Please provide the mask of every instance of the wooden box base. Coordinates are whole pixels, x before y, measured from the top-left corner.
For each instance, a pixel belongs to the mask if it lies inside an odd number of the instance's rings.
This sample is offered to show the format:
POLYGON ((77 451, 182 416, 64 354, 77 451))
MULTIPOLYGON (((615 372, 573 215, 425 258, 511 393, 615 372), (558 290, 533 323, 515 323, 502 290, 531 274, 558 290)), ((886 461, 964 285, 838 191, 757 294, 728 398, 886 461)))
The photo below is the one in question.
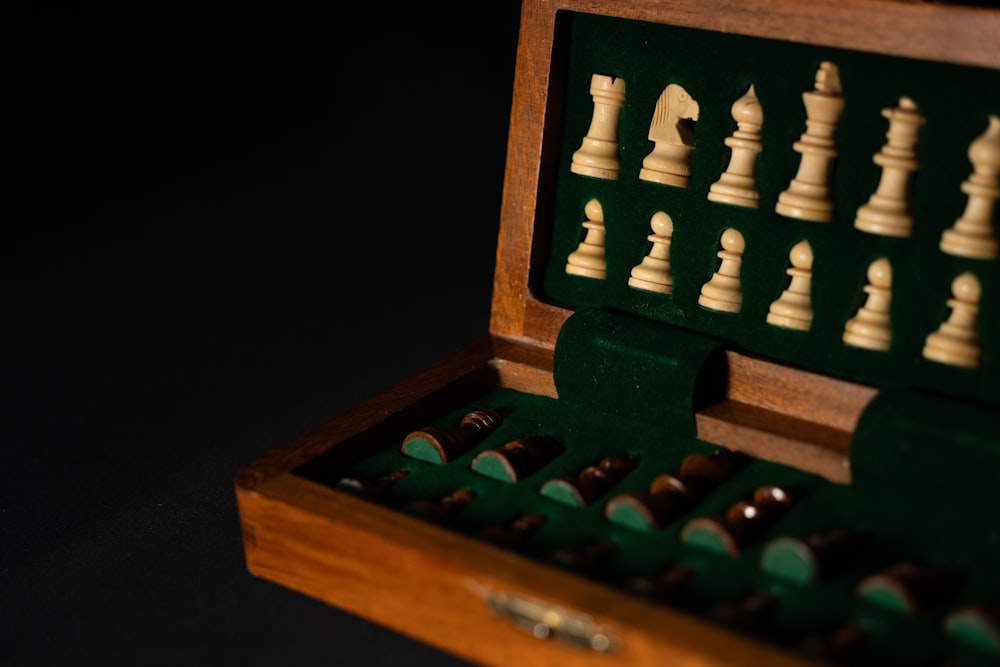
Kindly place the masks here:
POLYGON ((364 456, 368 448, 384 445, 383 437, 420 426, 428 416, 457 400, 496 386, 552 395, 551 352, 493 337, 468 348, 305 435, 239 472, 236 487, 248 567, 253 574, 316 598, 477 663, 488 665, 606 665, 613 660, 622 664, 660 666, 668 655, 672 665, 805 665, 807 661, 667 607, 656 605, 618 590, 423 521, 298 476, 293 470, 323 453, 335 450, 346 462, 364 456))

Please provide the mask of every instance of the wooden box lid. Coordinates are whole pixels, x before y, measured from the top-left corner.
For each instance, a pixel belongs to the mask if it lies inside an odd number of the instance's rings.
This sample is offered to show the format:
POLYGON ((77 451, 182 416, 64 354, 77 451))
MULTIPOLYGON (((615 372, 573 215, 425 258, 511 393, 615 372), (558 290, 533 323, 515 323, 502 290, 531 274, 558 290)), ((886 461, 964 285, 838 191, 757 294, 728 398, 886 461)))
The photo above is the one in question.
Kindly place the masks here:
POLYGON ((813 2, 801 0, 653 0, 637 3, 618 0, 525 0, 522 10, 505 173, 490 326, 490 333, 552 348, 560 327, 572 310, 549 302, 539 291, 541 265, 545 260, 545 236, 551 232, 552 192, 557 177, 565 69, 564 55, 555 50, 558 14, 581 12, 718 32, 977 67, 1000 69, 1000 12, 972 5, 912 2, 904 0, 846 0, 838 2, 813 2))

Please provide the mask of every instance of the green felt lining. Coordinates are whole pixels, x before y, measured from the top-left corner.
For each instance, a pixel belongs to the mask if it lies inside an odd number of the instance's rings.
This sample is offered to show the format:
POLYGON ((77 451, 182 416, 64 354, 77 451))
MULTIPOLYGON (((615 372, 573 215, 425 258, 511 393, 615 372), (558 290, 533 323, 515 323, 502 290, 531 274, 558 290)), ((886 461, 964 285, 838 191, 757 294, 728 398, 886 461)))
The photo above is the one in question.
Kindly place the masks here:
POLYGON ((600 569, 586 575, 626 590, 632 577, 649 577, 678 563, 694 568, 695 575, 672 606, 710 619, 715 607, 766 589, 782 600, 762 639, 795 649, 804 637, 829 631, 846 622, 863 624, 872 634, 857 665, 924 665, 926 659, 958 656, 977 666, 981 651, 966 637, 950 638, 944 631, 944 613, 958 606, 1000 598, 1000 577, 992 565, 1000 555, 1000 541, 977 541, 967 522, 946 520, 962 513, 953 506, 942 508, 937 518, 913 511, 896 491, 884 494, 833 483, 782 465, 744 457, 732 478, 659 531, 607 521, 603 511, 609 500, 622 493, 646 491, 657 474, 677 472, 686 453, 712 451, 712 446, 649 422, 608 419, 585 406, 501 388, 471 399, 425 426, 453 429, 469 411, 487 406, 503 415, 500 426, 476 446, 447 464, 430 463, 401 453, 403 435, 349 469, 312 478, 333 486, 341 476, 371 480, 397 469, 409 472, 375 502, 405 512, 412 501, 438 499, 462 488, 474 492, 475 498, 455 515, 447 527, 474 538, 484 528, 508 525, 524 514, 539 514, 547 521, 526 539, 520 550, 526 557, 548 562, 551 551, 612 541, 618 549, 600 569), (861 579, 901 559, 925 558, 939 565, 960 568, 967 574, 966 585, 943 606, 931 613, 909 618, 855 596, 854 588, 861 579), (735 556, 721 554, 710 545, 682 542, 681 531, 695 517, 716 516, 763 484, 778 484, 796 501, 758 540, 735 556), (783 535, 800 539, 838 526, 872 536, 870 547, 822 582, 804 583, 800 563, 791 563, 785 572, 775 570, 780 564, 765 561, 765 547, 783 535), (517 482, 501 481, 471 470, 476 455, 516 439, 545 434, 559 440, 566 449, 543 468, 517 482), (541 493, 547 481, 574 477, 607 455, 636 456, 637 467, 587 507, 577 507, 541 493))
POLYGON ((722 359, 712 357, 721 348, 718 340, 637 317, 587 308, 572 314, 561 327, 555 349, 554 379, 560 398, 610 422, 628 424, 639 421, 657 425, 676 435, 694 436, 695 403, 711 399, 699 395, 699 389, 713 387, 720 391, 724 388, 724 377, 718 364, 722 359), (712 374, 715 369, 720 371, 713 376, 714 382, 707 381, 702 373, 712 374))
POLYGON ((972 170, 967 154, 969 143, 986 130, 989 114, 1000 114, 1000 73, 990 70, 574 13, 562 15, 569 55, 550 253, 542 279, 544 298, 573 308, 594 307, 613 309, 707 333, 735 347, 826 374, 880 386, 917 386, 1000 404, 1000 289, 999 261, 960 258, 943 253, 937 247, 941 234, 962 214, 967 196, 959 189, 972 170), (778 196, 796 174, 800 156, 791 147, 806 128, 801 94, 810 89, 821 61, 832 61, 839 69, 845 104, 836 135, 838 155, 833 167, 834 219, 827 224, 783 217, 773 210, 778 196), (871 160, 886 141, 887 122, 880 111, 896 105, 902 95, 914 99, 925 118, 917 148, 920 167, 912 179, 914 230, 911 238, 882 237, 854 229, 854 214, 876 189, 881 169, 871 160), (639 180, 642 160, 653 144, 646 138, 655 101, 668 83, 681 84, 699 103, 690 186, 686 189, 639 180), (707 201, 708 189, 724 170, 731 150, 722 143, 736 129, 729 108, 752 82, 763 108, 762 145, 757 171, 761 200, 757 210, 707 201), (975 272, 983 287, 978 331, 983 345, 982 367, 970 371, 929 361, 920 356, 924 340, 948 314, 951 281, 964 270, 975 272), (616 182, 570 173, 571 157, 589 128, 594 106, 588 87, 593 73, 622 77, 627 88, 619 123, 621 174, 616 182), (847 346, 841 340, 844 325, 863 302, 867 265, 882 255, 890 260, 893 274, 892 348, 885 353, 847 346), (807 333, 767 325, 767 308, 786 286, 789 249, 804 238, 813 247, 813 326, 807 333), (728 226, 738 229, 747 241, 741 268, 743 306, 738 314, 712 311, 697 305, 700 289, 716 269, 720 235, 728 226), (648 253, 651 216, 662 209, 675 222, 670 257, 675 290, 669 296, 635 289, 626 285, 631 269, 648 253), (566 258, 582 239, 583 210, 590 198, 599 199, 605 215, 607 280, 598 280, 565 273, 566 258))

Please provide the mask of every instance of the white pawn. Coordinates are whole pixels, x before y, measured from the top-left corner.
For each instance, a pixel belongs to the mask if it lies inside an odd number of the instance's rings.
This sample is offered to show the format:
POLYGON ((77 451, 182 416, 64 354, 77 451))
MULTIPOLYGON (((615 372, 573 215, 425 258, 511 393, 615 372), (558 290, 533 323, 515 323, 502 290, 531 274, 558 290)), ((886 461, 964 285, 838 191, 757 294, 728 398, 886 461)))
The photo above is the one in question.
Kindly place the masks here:
POLYGON ((912 233, 913 219, 910 210, 908 187, 911 176, 917 170, 916 147, 918 131, 924 120, 920 115, 914 102, 909 97, 901 97, 896 108, 882 109, 882 115, 889 120, 886 145, 873 157, 873 162, 883 168, 876 192, 872 194, 868 202, 856 211, 855 228, 869 233, 895 237, 909 237, 912 233))
POLYGON ((946 301, 952 312, 936 331, 927 336, 923 350, 923 356, 930 360, 949 365, 971 368, 979 366, 981 350, 975 326, 979 309, 981 287, 978 279, 970 272, 966 272, 956 277, 951 284, 952 298, 946 301))
POLYGON ((571 172, 579 174, 603 179, 618 180, 620 168, 618 136, 618 121, 625 97, 625 79, 595 73, 592 77, 590 90, 594 103, 593 115, 589 129, 580 147, 572 156, 571 172))
POLYGON ((698 302, 702 306, 713 310, 736 313, 742 309, 742 294, 740 282, 741 259, 745 248, 745 241, 741 233, 733 228, 727 228, 722 235, 719 243, 723 249, 716 254, 721 261, 719 267, 708 282, 703 284, 698 302))
POLYGON ((792 278, 780 297, 771 303, 766 320, 769 324, 780 327, 805 331, 810 330, 813 317, 811 302, 811 272, 813 260, 813 251, 808 241, 804 240, 794 245, 789 254, 790 267, 785 272, 792 278))
POLYGON ((837 67, 829 62, 822 62, 816 74, 814 90, 805 92, 802 96, 807 115, 806 130, 793 145, 794 150, 801 154, 799 168, 796 176, 785 191, 780 194, 776 206, 776 212, 783 216, 819 222, 829 222, 833 215, 833 204, 829 184, 832 163, 837 154, 834 137, 839 119, 845 105, 837 67))
POLYGON ((723 142, 732 150, 729 163, 725 171, 711 187, 707 197, 709 201, 753 208, 757 208, 759 204, 759 195, 756 178, 756 165, 758 156, 762 151, 760 132, 763 120, 763 113, 752 83, 747 92, 733 103, 730 114, 737 123, 737 130, 723 142))
POLYGON ((647 236, 647 240, 653 243, 651 249, 641 262, 632 269, 628 283, 631 287, 644 290, 668 294, 672 291, 673 280, 670 268, 670 247, 673 230, 673 222, 669 215, 659 210, 651 217, 650 224, 653 233, 647 236))
POLYGON ((591 199, 585 206, 585 220, 581 225, 586 231, 584 238, 579 244, 576 250, 569 255, 565 269, 566 273, 596 279, 602 279, 606 278, 605 239, 605 233, 603 209, 600 203, 595 199, 591 199))
POLYGON ((843 342, 849 345, 880 351, 890 350, 892 336, 890 318, 891 289, 892 275, 891 266, 887 258, 882 257, 872 262, 867 269, 868 284, 863 288, 867 295, 864 303, 854 316, 846 323, 843 335, 843 342))
POLYGON ((994 235, 992 218, 995 204, 1000 195, 1000 117, 991 114, 987 130, 970 144, 967 154, 975 172, 961 185, 961 190, 969 196, 963 216, 954 223, 952 228, 944 231, 939 246, 942 251, 954 255, 977 259, 992 259, 997 257, 998 245, 994 235))

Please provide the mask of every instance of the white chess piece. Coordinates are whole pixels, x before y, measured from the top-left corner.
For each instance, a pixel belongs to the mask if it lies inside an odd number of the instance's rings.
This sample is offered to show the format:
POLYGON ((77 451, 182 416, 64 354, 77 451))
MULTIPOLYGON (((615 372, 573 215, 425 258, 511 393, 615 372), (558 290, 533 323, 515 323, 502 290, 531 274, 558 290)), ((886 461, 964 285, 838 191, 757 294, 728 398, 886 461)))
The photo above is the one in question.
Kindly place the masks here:
POLYGON ((648 139, 654 142, 654 149, 644 158, 639 175, 639 179, 679 187, 688 187, 691 171, 690 163, 695 144, 694 131, 690 123, 698 120, 700 111, 698 103, 681 85, 669 84, 663 91, 657 101, 648 134, 648 139))
POLYGON ((571 172, 579 174, 603 179, 618 180, 620 168, 618 137, 618 122, 625 98, 625 79, 595 73, 592 77, 590 90, 594 103, 593 113, 589 129, 580 147, 572 156, 571 172))
POLYGON ((849 345, 879 351, 886 351, 890 349, 892 337, 890 315, 892 272, 888 258, 882 257, 872 262, 867 269, 867 283, 863 289, 867 295, 865 301, 854 316, 846 323, 843 335, 843 342, 849 345))
POLYGON ((719 267, 710 279, 702 286, 698 303, 707 308, 719 311, 737 313, 742 309, 742 294, 740 282, 741 259, 745 248, 745 240, 741 233, 733 228, 727 228, 719 239, 722 250, 716 254, 721 261, 719 267))
POLYGON ((634 288, 666 294, 672 293, 673 280, 670 268, 670 247, 673 230, 673 222, 669 215, 659 210, 651 217, 650 224, 653 233, 647 236, 647 240, 653 243, 651 249, 641 262, 633 268, 628 281, 628 285, 634 288))
POLYGON ((597 199, 591 199, 585 206, 585 219, 581 226, 586 230, 583 240, 579 244, 576 250, 568 256, 565 271, 569 274, 598 279, 606 278, 605 239, 605 233, 603 209, 597 199))
POLYGON ((785 271, 790 277, 789 285, 776 300, 771 303, 766 319, 767 323, 779 327, 806 331, 811 328, 813 313, 811 303, 811 272, 813 261, 813 253, 811 245, 805 239, 793 246, 789 254, 790 267, 785 271))
POLYGON ((783 216, 819 222, 829 222, 833 216, 833 204, 829 182, 832 164, 837 155, 835 136, 838 122, 844 106, 838 68, 833 63, 822 62, 816 74, 814 90, 805 92, 802 96, 807 115, 806 130, 793 145, 794 150, 801 154, 798 172, 786 190, 780 194, 776 206, 776 212, 783 216))
POLYGON ((922 355, 930 360, 949 365, 971 368, 977 367, 980 361, 981 350, 976 328, 976 323, 981 295, 981 286, 977 277, 971 272, 965 272, 956 277, 951 283, 952 298, 946 302, 951 310, 950 314, 937 330, 926 337, 922 355))
POLYGON ((919 113, 915 102, 907 97, 901 97, 897 107, 882 109, 882 115, 889 120, 886 145, 873 157, 873 162, 882 168, 879 184, 867 203, 856 211, 855 228, 869 233, 895 237, 909 237, 912 233, 913 221, 909 199, 909 183, 913 173, 917 170, 916 147, 918 131, 924 120, 919 113))
POLYGON ((968 157, 975 170, 961 185, 961 191, 968 195, 967 205, 962 216, 954 223, 953 227, 943 232, 939 246, 942 251, 953 255, 976 259, 993 259, 997 257, 998 247, 993 228, 993 219, 995 203, 1000 196, 1000 116, 990 115, 987 130, 971 143, 968 150, 968 157))
POLYGON ((723 142, 731 149, 730 161, 725 171, 716 182, 711 185, 707 197, 709 201, 753 208, 757 208, 759 204, 759 195, 756 178, 756 165, 758 156, 762 151, 760 132, 763 121, 763 112, 752 84, 746 93, 736 100, 731 108, 731 115, 737 123, 737 130, 723 142))

